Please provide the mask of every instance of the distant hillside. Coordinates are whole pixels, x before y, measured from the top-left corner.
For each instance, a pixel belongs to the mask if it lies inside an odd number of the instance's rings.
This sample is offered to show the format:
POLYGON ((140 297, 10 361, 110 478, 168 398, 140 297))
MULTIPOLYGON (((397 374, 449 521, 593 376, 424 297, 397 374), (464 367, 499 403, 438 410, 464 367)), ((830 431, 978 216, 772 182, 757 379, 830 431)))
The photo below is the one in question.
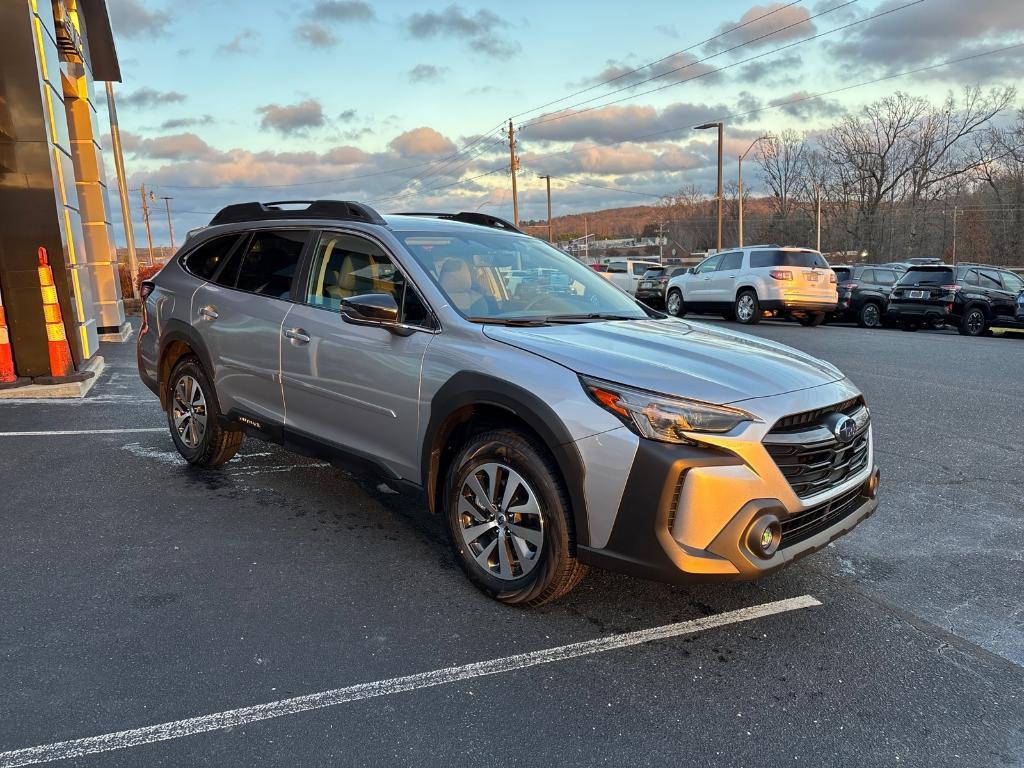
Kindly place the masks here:
MULTIPOLYGON (((554 217, 552 221, 554 238, 560 240, 582 236, 588 231, 599 239, 609 239, 643 235, 649 226, 656 233, 659 222, 665 219, 665 210, 658 206, 631 206, 554 217)), ((546 234, 547 221, 543 220, 523 220, 520 225, 532 234, 546 234)))

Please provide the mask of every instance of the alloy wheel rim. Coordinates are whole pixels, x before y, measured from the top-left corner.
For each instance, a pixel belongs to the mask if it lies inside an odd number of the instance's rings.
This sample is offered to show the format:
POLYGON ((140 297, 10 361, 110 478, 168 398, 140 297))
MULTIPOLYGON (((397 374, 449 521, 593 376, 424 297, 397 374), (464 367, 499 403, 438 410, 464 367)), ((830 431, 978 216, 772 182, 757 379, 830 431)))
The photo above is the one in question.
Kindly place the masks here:
POLYGON ((510 467, 500 462, 488 462, 474 469, 464 481, 458 497, 458 516, 459 530, 467 551, 479 567, 491 576, 507 581, 522 578, 531 572, 539 561, 544 545, 544 519, 534 491, 522 476, 510 467))
POLYGON ((750 319, 753 315, 753 299, 748 295, 744 295, 739 300, 736 311, 737 317, 741 320, 745 321, 750 319))
POLYGON ((185 375, 180 378, 175 386, 172 407, 172 416, 174 424, 174 428, 183 444, 190 448, 197 448, 205 435, 207 424, 207 408, 205 396, 197 380, 193 376, 185 375))
POLYGON ((681 301, 678 293, 674 292, 668 296, 668 309, 671 314, 675 315, 679 312, 681 301))
POLYGON ((870 304, 865 307, 863 314, 865 322, 869 327, 874 327, 878 324, 879 314, 878 308, 874 304, 870 304))
POLYGON ((983 317, 979 311, 973 311, 968 317, 967 325, 970 331, 974 334, 979 334, 983 326, 983 317))

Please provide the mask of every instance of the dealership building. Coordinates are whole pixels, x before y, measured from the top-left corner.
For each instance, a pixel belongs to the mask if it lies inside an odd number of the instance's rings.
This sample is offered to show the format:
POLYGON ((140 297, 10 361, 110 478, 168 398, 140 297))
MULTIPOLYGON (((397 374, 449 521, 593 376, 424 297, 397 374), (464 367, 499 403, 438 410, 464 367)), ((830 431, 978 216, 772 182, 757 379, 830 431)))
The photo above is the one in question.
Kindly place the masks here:
POLYGON ((120 81, 120 71, 105 0, 3 0, 0 4, 0 186, 0 293, 16 372, 19 377, 46 377, 52 372, 48 345, 60 331, 55 305, 46 306, 46 291, 41 292, 40 247, 45 249, 52 271, 51 303, 54 292, 74 368, 80 372, 95 362, 99 339, 125 340, 127 330, 111 222, 111 205, 99 137, 107 129, 96 108, 95 91, 98 82, 120 81))

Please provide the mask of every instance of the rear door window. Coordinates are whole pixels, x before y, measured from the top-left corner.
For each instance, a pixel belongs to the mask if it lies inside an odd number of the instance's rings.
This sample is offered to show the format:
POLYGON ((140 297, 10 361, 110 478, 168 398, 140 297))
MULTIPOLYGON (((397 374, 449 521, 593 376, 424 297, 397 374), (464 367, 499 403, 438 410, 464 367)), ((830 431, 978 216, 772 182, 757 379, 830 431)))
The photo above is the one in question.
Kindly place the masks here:
POLYGON ((883 285, 894 285, 897 279, 897 275, 895 271, 889 270, 875 270, 875 281, 883 285))
POLYGON ((742 252, 730 252, 723 255, 720 262, 719 261, 718 271, 737 270, 741 268, 742 262, 742 252))
POLYGON ((309 234, 309 230, 269 230, 254 233, 243 255, 235 285, 237 289, 260 295, 284 299, 290 298, 291 288, 303 249, 309 234))
POLYGON ((771 267, 794 267, 817 268, 828 268, 828 264, 821 254, 813 251, 791 251, 779 249, 751 251, 750 263, 751 269, 771 267))
POLYGON ((216 237, 202 244, 185 256, 183 263, 187 271, 204 280, 211 280, 221 265, 225 262, 241 236, 238 233, 216 237))
POLYGON ((979 280, 981 287, 991 289, 1002 290, 1002 285, 996 273, 985 270, 978 270, 979 280))
POLYGON ((859 278, 860 282, 871 283, 876 283, 876 271, 869 269, 865 269, 861 274, 859 278))

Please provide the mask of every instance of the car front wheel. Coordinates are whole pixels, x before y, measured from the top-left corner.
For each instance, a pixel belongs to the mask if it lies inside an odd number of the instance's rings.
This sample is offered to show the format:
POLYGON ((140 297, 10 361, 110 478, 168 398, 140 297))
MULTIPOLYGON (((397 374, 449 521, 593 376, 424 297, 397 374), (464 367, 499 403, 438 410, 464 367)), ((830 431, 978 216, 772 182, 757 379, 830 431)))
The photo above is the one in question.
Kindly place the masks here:
POLYGON ((169 399, 167 413, 168 423, 174 444, 180 455, 192 465, 204 467, 218 467, 233 457, 242 443, 243 432, 225 430, 220 422, 218 409, 212 385, 198 360, 193 357, 186 357, 177 363, 173 369, 168 384, 169 399))
POLYGON ((737 321, 742 324, 755 324, 760 322, 761 318, 761 312, 758 299, 756 293, 748 290, 740 293, 735 300, 734 309, 734 314, 737 321))
POLYGON ((447 479, 445 508, 450 538, 458 561, 470 580, 482 591, 502 603, 534 607, 555 600, 576 587, 588 570, 576 557, 575 533, 568 497, 556 464, 534 438, 513 429, 498 429, 473 437, 452 463, 447 479))

